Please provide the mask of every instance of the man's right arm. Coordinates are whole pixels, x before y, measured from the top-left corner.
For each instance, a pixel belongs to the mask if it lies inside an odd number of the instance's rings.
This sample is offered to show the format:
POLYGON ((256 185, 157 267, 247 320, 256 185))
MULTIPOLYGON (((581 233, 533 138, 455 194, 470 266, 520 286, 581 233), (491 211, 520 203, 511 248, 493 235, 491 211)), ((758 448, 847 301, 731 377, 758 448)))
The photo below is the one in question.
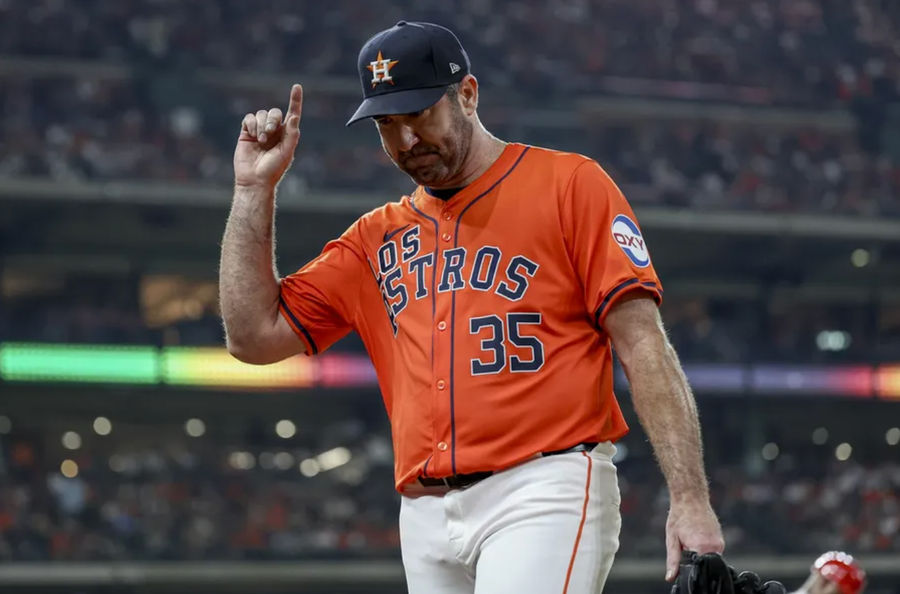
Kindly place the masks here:
POLYGON ((241 361, 256 364, 272 363, 305 351, 303 343, 279 313, 280 288, 274 261, 274 220, 275 188, 291 164, 298 141, 302 101, 302 87, 293 85, 286 119, 282 123, 282 111, 276 108, 250 113, 244 117, 234 156, 235 190, 222 244, 219 278, 220 302, 229 352, 241 361))
POLYGON ((305 351, 305 347, 279 312, 280 287, 274 261, 274 187, 249 187, 236 185, 233 200, 222 243, 219 279, 221 309, 225 325, 228 350, 236 358, 247 363, 260 364, 272 363, 305 351))

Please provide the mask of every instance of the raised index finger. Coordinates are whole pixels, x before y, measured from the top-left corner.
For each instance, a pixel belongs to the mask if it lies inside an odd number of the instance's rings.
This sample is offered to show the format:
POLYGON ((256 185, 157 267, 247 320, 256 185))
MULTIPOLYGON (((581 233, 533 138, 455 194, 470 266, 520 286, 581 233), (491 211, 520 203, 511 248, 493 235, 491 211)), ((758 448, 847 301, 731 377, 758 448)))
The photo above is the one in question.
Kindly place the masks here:
POLYGON ((302 106, 303 90, 301 84, 294 84, 291 89, 291 92, 287 115, 287 124, 295 126, 300 123, 299 122, 302 110, 302 106), (296 121, 292 120, 296 115, 296 121))

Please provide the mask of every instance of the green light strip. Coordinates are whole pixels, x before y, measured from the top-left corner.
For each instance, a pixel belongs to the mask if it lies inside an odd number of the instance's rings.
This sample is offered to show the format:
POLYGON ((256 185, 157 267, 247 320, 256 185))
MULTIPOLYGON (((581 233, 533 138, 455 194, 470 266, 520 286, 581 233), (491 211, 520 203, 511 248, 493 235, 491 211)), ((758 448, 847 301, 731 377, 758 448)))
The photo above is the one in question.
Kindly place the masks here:
POLYGON ((143 346, 67 345, 53 345, 30 343, 5 343, 0 346, 0 375, 6 380, 150 384, 159 383, 158 352, 156 348, 143 346))

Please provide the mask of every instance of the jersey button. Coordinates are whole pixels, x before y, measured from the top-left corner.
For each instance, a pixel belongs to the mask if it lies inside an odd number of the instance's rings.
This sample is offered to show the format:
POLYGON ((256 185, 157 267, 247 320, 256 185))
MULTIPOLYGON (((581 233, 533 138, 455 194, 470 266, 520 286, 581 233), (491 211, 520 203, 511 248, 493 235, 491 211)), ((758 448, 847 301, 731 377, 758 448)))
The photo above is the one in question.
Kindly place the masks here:
POLYGON ((448 211, 444 211, 442 216, 445 221, 449 221, 452 220, 452 213, 448 211))
POLYGON ((442 441, 437 444, 437 448, 441 451, 446 451, 448 448, 448 444, 442 441))
POLYGON ((444 380, 438 380, 436 384, 438 390, 444 390, 446 386, 446 384, 444 380))
POLYGON ((443 241, 448 242, 450 241, 452 237, 450 233, 446 233, 446 232, 441 235, 443 241))
POLYGON ((447 325, 445 321, 440 321, 437 326, 440 331, 444 331, 447 327, 447 325))

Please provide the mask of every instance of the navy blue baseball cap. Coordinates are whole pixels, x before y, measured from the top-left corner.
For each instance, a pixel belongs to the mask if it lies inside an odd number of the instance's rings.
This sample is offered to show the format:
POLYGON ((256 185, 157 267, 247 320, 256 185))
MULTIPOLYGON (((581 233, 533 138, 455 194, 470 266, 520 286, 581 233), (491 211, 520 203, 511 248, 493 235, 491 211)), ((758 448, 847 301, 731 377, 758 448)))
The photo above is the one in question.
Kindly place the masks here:
POLYGON ((358 64, 364 99, 348 122, 348 126, 364 118, 417 112, 426 109, 440 100, 448 86, 461 81, 470 72, 470 61, 458 38, 448 29, 432 23, 399 21, 396 25, 373 36, 365 44, 359 53, 358 64))

